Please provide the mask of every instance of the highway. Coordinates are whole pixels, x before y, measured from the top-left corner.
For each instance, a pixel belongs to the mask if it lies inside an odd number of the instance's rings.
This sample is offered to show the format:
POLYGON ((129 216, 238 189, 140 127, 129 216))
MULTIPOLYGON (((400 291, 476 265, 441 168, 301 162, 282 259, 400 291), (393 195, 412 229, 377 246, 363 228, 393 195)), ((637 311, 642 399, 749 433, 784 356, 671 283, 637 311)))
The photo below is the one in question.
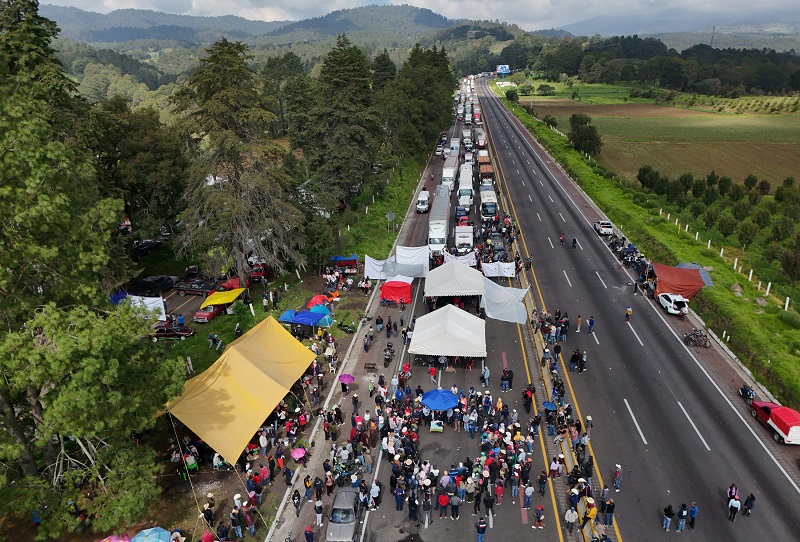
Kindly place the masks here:
POLYGON ((577 190, 567 190, 555 177, 556 165, 524 135, 482 79, 479 92, 490 135, 490 153, 496 165, 501 187, 512 202, 511 212, 522 231, 519 244, 523 257, 533 256, 535 280, 534 297, 537 306, 569 313, 572 324, 564 354, 577 347, 588 352, 588 373, 565 373, 581 419, 590 414, 593 420, 591 447, 599 473, 609 485, 615 463, 623 465, 622 492, 616 493, 618 538, 639 541, 664 536, 660 528, 663 507, 671 503, 676 511, 682 503, 698 502, 700 511, 694 536, 737 539, 796 540, 800 522, 797 451, 772 443, 767 432, 747 417, 734 391, 718 386, 667 324, 662 313, 640 295, 634 296, 629 277, 590 225, 601 216, 591 215, 591 207, 576 201, 577 190), (737 483, 742 501, 751 491, 757 498, 753 515, 728 522, 725 492, 730 483, 737 483), (586 322, 591 315, 596 320, 594 336, 589 334, 586 322), (624 312, 628 304, 634 309, 631 323, 625 323, 624 312), (583 317, 583 330, 576 334, 575 323, 579 314, 583 317), (557 241, 563 232, 568 239, 564 247, 557 241), (578 239, 578 249, 571 249, 572 237, 578 239))

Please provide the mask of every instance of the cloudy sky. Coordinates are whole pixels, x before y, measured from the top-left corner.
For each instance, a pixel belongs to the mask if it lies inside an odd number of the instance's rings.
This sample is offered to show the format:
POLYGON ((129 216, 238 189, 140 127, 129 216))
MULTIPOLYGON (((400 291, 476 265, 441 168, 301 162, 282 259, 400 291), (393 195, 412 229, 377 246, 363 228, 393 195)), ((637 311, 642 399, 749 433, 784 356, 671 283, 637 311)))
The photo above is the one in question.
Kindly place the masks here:
POLYGON ((459 18, 499 20, 516 24, 527 30, 556 27, 598 16, 617 16, 627 18, 652 15, 655 10, 666 8, 674 13, 682 8, 701 14, 720 16, 742 15, 745 21, 747 15, 774 9, 787 9, 794 4, 793 0, 706 0, 702 3, 695 0, 676 0, 666 3, 660 0, 420 0, 334 0, 322 5, 318 0, 66 0, 39 0, 43 4, 51 4, 76 7, 86 10, 104 13, 115 9, 136 8, 191 15, 237 15, 248 19, 267 20, 299 20, 324 15, 335 10, 374 4, 408 4, 430 9, 449 18, 459 18))

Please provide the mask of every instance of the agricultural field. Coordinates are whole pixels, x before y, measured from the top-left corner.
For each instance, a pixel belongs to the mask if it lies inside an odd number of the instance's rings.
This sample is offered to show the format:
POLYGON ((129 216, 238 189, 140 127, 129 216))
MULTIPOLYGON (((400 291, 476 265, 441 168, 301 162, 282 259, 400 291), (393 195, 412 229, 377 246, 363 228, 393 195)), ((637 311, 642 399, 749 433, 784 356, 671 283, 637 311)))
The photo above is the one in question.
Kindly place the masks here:
MULTIPOLYGON (((640 166, 649 165, 672 178, 688 172, 705 176, 712 168, 719 174, 741 181, 745 176, 752 173, 761 179, 766 179, 776 186, 786 177, 797 176, 800 171, 800 113, 765 114, 761 113, 733 114, 661 105, 639 99, 621 102, 620 86, 598 85, 600 92, 590 99, 574 100, 568 98, 550 97, 522 98, 519 104, 532 106, 539 118, 550 115, 555 117, 561 130, 567 132, 571 113, 582 112, 591 116, 601 135, 604 145, 597 161, 604 167, 629 180, 633 180, 640 166)), ((759 99, 743 98, 741 103, 757 103, 759 99)))

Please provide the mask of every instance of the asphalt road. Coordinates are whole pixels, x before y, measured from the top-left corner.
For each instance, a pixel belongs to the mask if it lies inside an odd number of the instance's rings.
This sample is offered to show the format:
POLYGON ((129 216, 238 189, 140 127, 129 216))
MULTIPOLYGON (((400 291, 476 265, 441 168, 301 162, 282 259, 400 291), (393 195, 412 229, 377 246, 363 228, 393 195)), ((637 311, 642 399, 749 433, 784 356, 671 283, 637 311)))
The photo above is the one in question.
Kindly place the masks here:
POLYGON ((570 314, 572 326, 564 352, 577 348, 589 352, 588 373, 566 375, 581 414, 593 416, 592 449, 601 475, 609 481, 615 462, 623 465, 623 490, 616 496, 618 525, 622 540, 648 540, 664 535, 659 526, 663 508, 670 503, 677 509, 682 502, 696 501, 701 509, 693 536, 751 538, 762 536, 772 540, 797 539, 800 495, 797 464, 786 460, 797 456, 770 441, 765 430, 743 416, 732 398, 712 381, 665 322, 662 313, 640 295, 633 295, 630 279, 589 224, 599 217, 582 215, 574 197, 549 173, 556 170, 548 157, 539 158, 496 100, 484 87, 481 102, 490 129, 491 153, 497 165, 501 185, 513 203, 512 211, 521 228, 523 255, 533 255, 538 301, 552 311, 559 307, 570 314), (752 491, 757 498, 754 516, 727 522, 725 490, 732 481, 738 485, 742 499, 752 491), (595 335, 589 335, 586 323, 590 316, 595 316, 595 335), (634 309, 631 324, 625 323, 624 312, 628 304, 634 309), (574 330, 579 313, 585 322, 579 335, 574 330), (568 244, 560 247, 558 237, 564 232, 568 244), (578 238, 579 248, 571 249, 571 238, 578 238))

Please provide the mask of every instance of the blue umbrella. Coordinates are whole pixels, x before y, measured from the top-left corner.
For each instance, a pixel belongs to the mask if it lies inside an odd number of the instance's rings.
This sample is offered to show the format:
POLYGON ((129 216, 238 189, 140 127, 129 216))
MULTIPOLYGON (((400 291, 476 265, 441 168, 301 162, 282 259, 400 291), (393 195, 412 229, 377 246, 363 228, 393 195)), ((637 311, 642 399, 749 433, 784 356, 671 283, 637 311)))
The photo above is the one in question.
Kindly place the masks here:
POLYGON ((433 411, 444 411, 456 407, 458 404, 459 400, 458 396, 449 390, 435 389, 423 394, 422 399, 422 403, 433 411))
POLYGON ((171 533, 163 528, 156 527, 154 528, 146 529, 140 532, 135 536, 133 537, 132 542, 169 542, 171 533))
POLYGON ((553 402, 548 401, 543 403, 543 408, 546 410, 550 410, 554 411, 558 410, 557 405, 553 402))

